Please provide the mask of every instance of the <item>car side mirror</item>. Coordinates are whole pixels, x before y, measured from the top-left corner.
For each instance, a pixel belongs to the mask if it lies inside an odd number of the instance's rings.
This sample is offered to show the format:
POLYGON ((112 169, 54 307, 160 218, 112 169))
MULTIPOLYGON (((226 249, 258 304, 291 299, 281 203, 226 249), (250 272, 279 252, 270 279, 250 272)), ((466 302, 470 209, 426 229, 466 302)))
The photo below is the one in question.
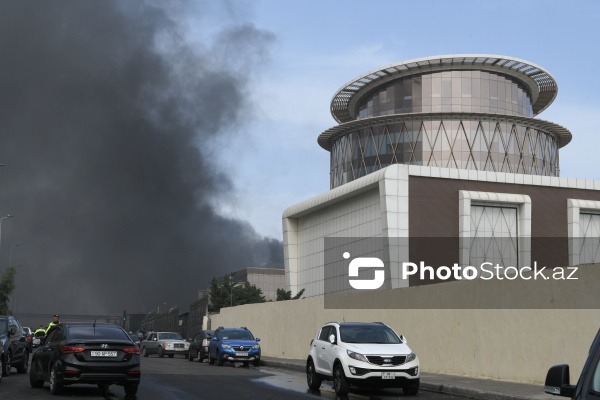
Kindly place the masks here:
POLYGON ((259 342, 260 340, 260 338, 256 338, 256 341, 259 342))
POLYGON ((331 344, 335 344, 336 343, 336 339, 335 335, 331 334, 329 337, 329 341, 331 344))
POLYGON ((570 385, 570 377, 569 366, 566 364, 552 366, 548 371, 543 390, 547 393, 567 397, 572 397, 575 392, 576 385, 570 385))
POLYGON ((402 335, 400 335, 400 338, 401 342, 406 344, 407 343, 407 339, 402 335))

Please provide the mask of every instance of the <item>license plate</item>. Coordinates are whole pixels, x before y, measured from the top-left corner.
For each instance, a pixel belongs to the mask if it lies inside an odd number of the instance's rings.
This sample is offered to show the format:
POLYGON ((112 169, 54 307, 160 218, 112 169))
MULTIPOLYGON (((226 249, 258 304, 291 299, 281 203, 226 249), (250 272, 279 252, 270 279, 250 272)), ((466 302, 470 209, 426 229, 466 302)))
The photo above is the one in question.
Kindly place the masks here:
POLYGON ((177 348, 174 350, 179 351, 185 351, 185 348, 177 348))
POLYGON ((91 356, 94 357, 117 357, 117 352, 115 351, 91 351, 91 356))
POLYGON ((235 353, 237 357, 246 357, 248 356, 248 352, 237 352, 235 353))
POLYGON ((395 379, 395 372, 382 372, 382 379, 395 379))

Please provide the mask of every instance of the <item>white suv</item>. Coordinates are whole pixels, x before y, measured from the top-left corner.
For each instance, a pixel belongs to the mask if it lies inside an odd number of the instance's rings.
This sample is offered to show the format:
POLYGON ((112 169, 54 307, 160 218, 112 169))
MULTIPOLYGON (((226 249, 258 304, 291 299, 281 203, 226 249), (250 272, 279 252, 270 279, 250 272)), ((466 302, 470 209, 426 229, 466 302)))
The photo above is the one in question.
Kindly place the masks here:
POLYGON ((348 394, 351 385, 362 386, 391 387, 401 387, 406 395, 416 395, 418 391, 420 382, 419 360, 416 355, 408 346, 404 337, 396 334, 393 329, 380 322, 368 323, 348 323, 330 322, 321 327, 310 345, 310 350, 306 364, 307 382, 310 389, 315 390, 319 389, 323 380, 332 380, 335 392, 339 395, 348 394))

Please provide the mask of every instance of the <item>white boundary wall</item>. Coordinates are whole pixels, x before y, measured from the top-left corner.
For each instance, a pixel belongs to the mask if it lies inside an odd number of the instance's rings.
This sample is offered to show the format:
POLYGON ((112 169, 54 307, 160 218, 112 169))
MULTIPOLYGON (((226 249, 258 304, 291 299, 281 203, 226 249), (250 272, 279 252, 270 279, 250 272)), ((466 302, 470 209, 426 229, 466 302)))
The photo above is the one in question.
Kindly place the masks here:
MULTIPOLYGON (((383 321, 407 337, 409 345, 420 357, 422 371, 543 384, 548 367, 566 362, 571 368, 571 380, 577 380, 592 341, 600 325, 600 309, 594 309, 400 309, 324 309, 323 295, 297 300, 248 305, 222 309, 220 314, 211 316, 212 330, 219 326, 232 327, 247 326, 261 341, 263 355, 291 359, 306 359, 310 342, 322 324, 329 321, 383 321)), ((354 302, 364 307, 375 301, 401 302, 408 298, 426 303, 434 301, 447 301, 451 304, 463 297, 490 295, 488 306, 494 304, 494 299, 501 295, 508 295, 503 286, 497 282, 470 281, 440 284, 373 292, 358 296, 344 296, 344 304, 354 302)), ((590 265, 578 270, 579 280, 566 282, 553 281, 543 285, 514 281, 509 300, 516 302, 538 299, 540 307, 559 298, 576 307, 584 298, 588 303, 591 297, 600 305, 600 292, 596 289, 600 278, 600 265, 590 265)))

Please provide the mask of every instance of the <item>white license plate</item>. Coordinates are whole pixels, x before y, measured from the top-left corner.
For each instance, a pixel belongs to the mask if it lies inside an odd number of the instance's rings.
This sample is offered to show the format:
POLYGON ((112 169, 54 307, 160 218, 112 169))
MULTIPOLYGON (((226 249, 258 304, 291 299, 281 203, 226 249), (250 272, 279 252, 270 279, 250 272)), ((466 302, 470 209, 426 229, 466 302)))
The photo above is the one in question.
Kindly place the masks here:
POLYGON ((117 352, 115 351, 91 351, 91 356, 94 357, 117 357, 117 352))
POLYGON ((395 379, 395 372, 382 372, 382 379, 395 379))
POLYGON ((238 357, 246 357, 248 356, 248 352, 237 352, 234 354, 238 357))
POLYGON ((185 351, 185 348, 177 348, 174 350, 179 351, 185 351))

